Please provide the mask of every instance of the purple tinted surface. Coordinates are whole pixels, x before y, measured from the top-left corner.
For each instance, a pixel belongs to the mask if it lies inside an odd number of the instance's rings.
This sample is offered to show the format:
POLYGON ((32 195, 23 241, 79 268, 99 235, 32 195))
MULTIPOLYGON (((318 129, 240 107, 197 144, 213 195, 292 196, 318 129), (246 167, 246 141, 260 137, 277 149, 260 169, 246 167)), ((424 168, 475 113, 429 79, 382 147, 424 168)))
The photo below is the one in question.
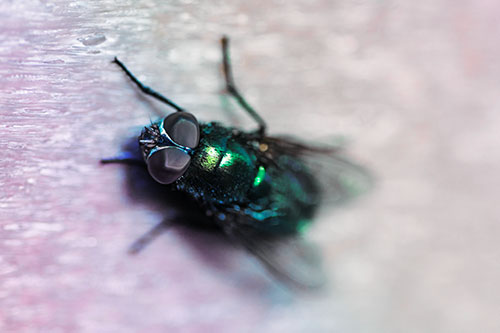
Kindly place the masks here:
POLYGON ((497 1, 300 1, 225 2, 179 1, 28 1, 0 3, 0 183, 0 332, 15 332, 498 332, 500 260, 498 213, 500 154, 500 94, 500 6, 497 1), (320 294, 296 295, 270 279, 260 265, 246 253, 230 246, 218 235, 176 228, 167 232, 137 257, 128 256, 127 247, 174 208, 145 198, 138 183, 131 192, 124 167, 100 165, 99 158, 116 154, 126 138, 136 136, 139 128, 169 109, 140 95, 111 61, 117 55, 143 80, 195 114, 199 120, 218 120, 247 128, 252 126, 250 119, 220 95, 222 88, 218 39, 224 33, 232 36, 236 81, 265 118, 272 133, 287 133, 328 143, 337 135, 348 137, 350 153, 374 171, 378 178, 377 188, 358 203, 333 212, 325 207, 307 237, 316 242, 323 253, 331 283, 320 294))

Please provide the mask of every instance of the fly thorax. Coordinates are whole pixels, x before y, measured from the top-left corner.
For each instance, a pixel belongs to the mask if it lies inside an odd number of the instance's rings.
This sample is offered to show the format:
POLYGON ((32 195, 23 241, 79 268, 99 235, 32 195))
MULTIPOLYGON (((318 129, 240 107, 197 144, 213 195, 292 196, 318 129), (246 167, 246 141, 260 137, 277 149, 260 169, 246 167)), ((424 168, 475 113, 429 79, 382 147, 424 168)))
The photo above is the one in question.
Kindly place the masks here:
POLYGON ((206 129, 202 129, 202 133, 199 146, 195 149, 190 167, 186 173, 179 181, 183 183, 183 187, 190 192, 195 192, 220 202, 225 202, 244 201, 248 192, 251 188, 258 170, 256 163, 256 158, 251 147, 244 142, 233 138, 230 130, 221 126, 216 126, 208 124, 213 126, 206 129))

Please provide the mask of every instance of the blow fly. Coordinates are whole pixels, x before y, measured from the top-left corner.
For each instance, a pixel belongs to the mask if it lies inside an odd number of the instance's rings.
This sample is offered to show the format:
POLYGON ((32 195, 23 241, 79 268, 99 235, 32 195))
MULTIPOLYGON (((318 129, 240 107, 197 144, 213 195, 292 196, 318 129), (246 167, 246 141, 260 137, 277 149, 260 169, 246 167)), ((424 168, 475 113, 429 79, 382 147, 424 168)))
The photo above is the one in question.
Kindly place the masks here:
MULTIPOLYGON (((161 94, 141 83, 117 57, 114 61, 144 94, 149 95, 173 108, 174 112, 144 128, 138 138, 142 159, 123 157, 104 159, 103 163, 137 164, 146 168, 155 181, 185 194, 198 204, 205 216, 206 222, 219 228, 227 235, 252 253, 279 279, 292 285, 310 287, 319 285, 322 280, 322 271, 316 253, 298 235, 311 220, 323 196, 327 195, 338 201, 352 195, 353 183, 346 175, 355 174, 358 179, 364 177, 363 169, 340 157, 336 149, 309 146, 297 139, 268 136, 265 122, 240 93, 235 84, 229 59, 229 41, 227 37, 221 39, 223 72, 227 91, 258 125, 255 131, 244 131, 238 128, 226 126, 216 122, 199 122, 194 115, 161 94), (320 180, 316 170, 308 163, 308 159, 328 154, 322 173, 331 175, 320 180), (319 183, 326 183, 326 191, 319 183)), ((140 249, 158 230, 154 229, 134 244, 133 252, 140 249)))

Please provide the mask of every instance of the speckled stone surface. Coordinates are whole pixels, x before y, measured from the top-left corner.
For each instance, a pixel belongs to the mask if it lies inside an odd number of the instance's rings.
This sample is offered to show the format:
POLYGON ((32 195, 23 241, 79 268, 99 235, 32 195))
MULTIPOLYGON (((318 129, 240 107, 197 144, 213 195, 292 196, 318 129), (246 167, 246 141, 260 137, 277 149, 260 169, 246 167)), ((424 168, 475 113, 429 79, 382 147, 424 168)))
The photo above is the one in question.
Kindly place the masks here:
POLYGON ((0 2, 0 214, 0 332, 408 332, 500 332, 500 245, 499 207, 500 169, 500 4, 496 1, 401 1, 45 1, 28 0, 0 2), (249 118, 223 96, 218 38, 225 33, 231 35, 236 80, 241 89, 268 122, 271 134, 290 133, 305 139, 326 142, 339 135, 348 139, 349 153, 377 175, 376 189, 355 203, 334 211, 325 207, 307 237, 321 249, 329 277, 328 287, 320 293, 293 294, 269 277, 254 258, 226 243, 219 235, 177 228, 168 231, 137 257, 126 255, 127 247, 170 211, 168 203, 161 205, 142 194, 140 186, 131 188, 124 167, 98 165, 99 158, 116 154, 126 138, 137 136, 139 128, 168 109, 140 95, 110 60, 118 55, 140 78, 204 120, 217 120, 246 128, 253 126, 249 118))

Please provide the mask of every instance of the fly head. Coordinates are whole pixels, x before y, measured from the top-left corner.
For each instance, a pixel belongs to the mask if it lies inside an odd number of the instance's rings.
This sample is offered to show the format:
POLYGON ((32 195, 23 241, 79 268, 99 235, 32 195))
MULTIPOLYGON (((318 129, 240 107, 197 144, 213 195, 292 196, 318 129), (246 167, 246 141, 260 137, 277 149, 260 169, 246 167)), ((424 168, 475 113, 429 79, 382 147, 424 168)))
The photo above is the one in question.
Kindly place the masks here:
POLYGON ((183 175, 189 166, 193 149, 199 144, 200 132, 198 121, 192 114, 184 111, 180 111, 171 114, 148 127, 145 127, 139 137, 139 143, 150 175, 158 182, 164 184, 169 184, 174 182, 183 175))

